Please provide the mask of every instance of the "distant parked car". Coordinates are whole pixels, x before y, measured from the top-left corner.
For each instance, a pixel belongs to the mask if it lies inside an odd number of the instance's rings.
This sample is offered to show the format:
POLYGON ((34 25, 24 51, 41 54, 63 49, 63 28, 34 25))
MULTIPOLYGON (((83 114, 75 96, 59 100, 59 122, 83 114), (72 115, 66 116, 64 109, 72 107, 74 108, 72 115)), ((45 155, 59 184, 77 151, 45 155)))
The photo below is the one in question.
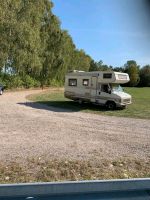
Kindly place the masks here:
POLYGON ((1 83, 0 85, 0 95, 2 95, 4 90, 4 87, 1 83))

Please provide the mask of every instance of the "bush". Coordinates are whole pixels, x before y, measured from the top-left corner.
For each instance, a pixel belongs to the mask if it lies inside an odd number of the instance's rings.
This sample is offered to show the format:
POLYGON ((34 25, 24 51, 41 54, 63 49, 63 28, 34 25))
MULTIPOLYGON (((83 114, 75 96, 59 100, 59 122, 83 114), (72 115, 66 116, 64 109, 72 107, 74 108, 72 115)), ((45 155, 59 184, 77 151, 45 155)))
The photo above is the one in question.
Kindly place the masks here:
POLYGON ((40 87, 40 82, 34 79, 28 75, 23 76, 25 77, 21 77, 18 75, 14 75, 4 74, 0 74, 0 83, 5 86, 6 89, 19 88, 27 88, 36 87, 40 87))
POLYGON ((23 87, 23 82, 19 76, 14 76, 12 79, 11 89, 12 88, 19 88, 23 87))
POLYGON ((40 82, 34 79, 28 75, 26 75, 22 78, 23 82, 23 85, 25 88, 38 87, 40 86, 40 82))
POLYGON ((23 87, 23 82, 19 76, 15 75, 8 75, 4 74, 0 79, 0 83, 2 83, 5 87, 6 89, 17 88, 23 87))
POLYGON ((59 87, 63 85, 64 85, 63 81, 59 81, 55 79, 51 79, 53 80, 49 80, 48 85, 52 86, 59 87))

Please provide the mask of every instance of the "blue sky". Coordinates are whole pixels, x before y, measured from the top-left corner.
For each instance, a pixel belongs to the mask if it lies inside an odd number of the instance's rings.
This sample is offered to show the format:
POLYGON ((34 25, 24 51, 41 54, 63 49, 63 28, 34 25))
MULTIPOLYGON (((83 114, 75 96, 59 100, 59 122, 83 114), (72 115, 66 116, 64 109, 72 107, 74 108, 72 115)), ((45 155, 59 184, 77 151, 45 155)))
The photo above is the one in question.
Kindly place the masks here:
POLYGON ((54 6, 53 11, 59 18, 61 22, 61 27, 67 30, 72 37, 76 47, 80 49, 84 49, 86 53, 90 55, 95 61, 103 60, 105 64, 116 66, 123 66, 127 60, 131 60, 132 59, 136 60, 138 64, 143 65, 150 64, 150 17, 148 13, 147 5, 145 0, 53 0, 54 6))

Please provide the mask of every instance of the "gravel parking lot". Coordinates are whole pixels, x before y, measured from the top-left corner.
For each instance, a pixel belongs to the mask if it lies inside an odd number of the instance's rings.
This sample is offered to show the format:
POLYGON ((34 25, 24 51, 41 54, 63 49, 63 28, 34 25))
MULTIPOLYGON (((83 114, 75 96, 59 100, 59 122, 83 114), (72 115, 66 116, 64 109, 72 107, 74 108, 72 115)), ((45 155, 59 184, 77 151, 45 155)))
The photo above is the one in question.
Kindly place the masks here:
POLYGON ((66 110, 58 109, 39 104, 33 102, 29 102, 26 98, 27 95, 39 92, 41 92, 36 90, 34 91, 11 92, 7 92, 2 96, 0 96, 0 161, 25 160, 29 158, 45 157, 43 158, 72 159, 76 160, 81 159, 99 160, 100 159, 114 159, 122 157, 133 157, 142 159, 146 159, 150 158, 150 121, 148 120, 112 117, 78 112, 73 112, 66 110))

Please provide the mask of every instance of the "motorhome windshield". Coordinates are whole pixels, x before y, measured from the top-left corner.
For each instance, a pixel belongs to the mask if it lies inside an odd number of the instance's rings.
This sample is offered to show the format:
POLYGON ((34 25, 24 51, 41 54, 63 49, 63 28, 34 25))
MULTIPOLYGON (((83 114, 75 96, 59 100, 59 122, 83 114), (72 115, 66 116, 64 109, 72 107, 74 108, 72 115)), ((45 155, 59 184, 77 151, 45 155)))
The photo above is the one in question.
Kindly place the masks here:
POLYGON ((118 84, 112 84, 111 87, 113 92, 123 92, 123 88, 118 84))

